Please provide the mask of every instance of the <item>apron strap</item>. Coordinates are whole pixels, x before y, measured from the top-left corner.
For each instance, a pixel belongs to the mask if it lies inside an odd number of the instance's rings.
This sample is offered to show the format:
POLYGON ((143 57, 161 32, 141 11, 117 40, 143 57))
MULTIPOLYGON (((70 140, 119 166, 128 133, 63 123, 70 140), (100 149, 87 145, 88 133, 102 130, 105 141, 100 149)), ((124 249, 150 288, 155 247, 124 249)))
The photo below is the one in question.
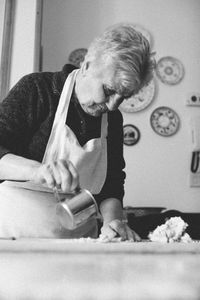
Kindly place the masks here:
POLYGON ((108 115, 109 114, 105 113, 102 115, 101 126, 101 138, 106 138, 107 136, 107 132, 108 122, 107 118, 108 120, 108 115))
POLYGON ((68 76, 65 82, 60 98, 58 107, 56 112, 53 126, 55 126, 59 123, 60 124, 61 122, 63 126, 64 125, 67 117, 68 108, 69 106, 71 97, 73 90, 76 77, 79 71, 79 69, 72 71, 68 76))
POLYGON ((51 132, 45 151, 42 162, 44 163, 45 162, 47 157, 48 157, 49 151, 54 140, 56 135, 57 129, 59 126, 64 127, 67 116, 68 109, 75 82, 75 79, 79 71, 79 69, 72 71, 68 76, 65 82, 59 101, 58 105, 53 124, 51 132))

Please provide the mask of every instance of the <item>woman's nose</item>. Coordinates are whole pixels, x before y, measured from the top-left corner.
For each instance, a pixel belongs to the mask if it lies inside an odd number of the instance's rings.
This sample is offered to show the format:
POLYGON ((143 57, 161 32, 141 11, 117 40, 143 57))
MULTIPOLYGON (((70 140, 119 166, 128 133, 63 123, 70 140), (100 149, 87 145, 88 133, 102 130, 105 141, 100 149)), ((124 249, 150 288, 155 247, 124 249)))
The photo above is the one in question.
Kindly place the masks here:
POLYGON ((111 96, 106 104, 109 110, 112 111, 117 109, 122 102, 123 100, 121 97, 113 96, 112 97, 111 96))

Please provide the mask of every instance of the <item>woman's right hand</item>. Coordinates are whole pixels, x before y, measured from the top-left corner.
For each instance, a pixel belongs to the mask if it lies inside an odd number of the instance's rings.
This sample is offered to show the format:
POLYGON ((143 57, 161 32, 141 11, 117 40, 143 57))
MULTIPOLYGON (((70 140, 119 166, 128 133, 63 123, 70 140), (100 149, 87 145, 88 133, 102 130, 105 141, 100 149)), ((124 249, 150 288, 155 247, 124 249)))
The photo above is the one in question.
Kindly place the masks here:
POLYGON ((50 162, 50 163, 45 164, 41 164, 33 168, 32 179, 31 181, 38 184, 42 184, 50 188, 54 188, 55 186, 59 188, 61 188, 62 191, 66 193, 74 191, 79 185, 79 178, 78 173, 76 169, 70 161, 68 161, 60 159, 60 160, 50 162))

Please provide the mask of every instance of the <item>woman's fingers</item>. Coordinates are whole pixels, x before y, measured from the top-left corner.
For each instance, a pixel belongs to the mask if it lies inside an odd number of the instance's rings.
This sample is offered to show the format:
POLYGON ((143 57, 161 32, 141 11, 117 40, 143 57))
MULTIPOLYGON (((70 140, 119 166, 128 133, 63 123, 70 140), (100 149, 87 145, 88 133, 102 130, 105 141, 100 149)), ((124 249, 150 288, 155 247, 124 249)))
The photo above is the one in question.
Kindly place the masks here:
POLYGON ((118 234, 122 239, 123 240, 127 240, 128 238, 127 230, 126 225, 125 223, 120 220, 113 220, 113 221, 109 223, 109 225, 114 231, 118 233, 118 234))
POLYGON ((108 241, 106 240, 111 240, 118 235, 117 234, 114 230, 113 232, 112 228, 108 225, 110 224, 108 224, 106 225, 101 228, 101 232, 100 239, 104 240, 108 241))
POLYGON ((53 177, 54 177, 54 186, 59 187, 57 188, 61 188, 62 179, 61 176, 58 166, 58 163, 57 162, 53 162, 51 165, 53 177))
POLYGON ((122 221, 117 219, 115 219, 109 223, 104 225, 101 230, 101 233, 100 238, 103 240, 112 241, 112 239, 116 237, 120 237, 122 241, 128 240, 135 241, 141 241, 141 239, 137 233, 130 229, 128 225, 122 221))
POLYGON ((141 239, 139 235, 134 231, 132 230, 127 226, 127 232, 128 240, 130 240, 137 241, 137 242, 141 241, 141 239))
POLYGON ((53 188, 55 185, 54 174, 53 176, 52 167, 51 169, 50 165, 41 164, 41 165, 37 170, 35 173, 34 180, 37 183, 42 184, 46 184, 49 188, 53 188))
POLYGON ((142 240, 138 234, 134 231, 132 230, 134 237, 134 241, 141 242, 139 241, 143 241, 142 240))
POLYGON ((76 169, 73 164, 69 161, 68 164, 68 168, 72 176, 71 190, 74 191, 78 186, 79 188, 79 175, 76 169))
POLYGON ((63 160, 59 160, 57 161, 51 162, 47 164, 42 164, 37 168, 36 173, 34 176, 34 182, 47 185, 50 189, 56 186, 60 188, 64 192, 71 192, 75 190, 79 184, 79 178, 77 170, 75 168, 71 162, 63 160))
POLYGON ((74 191, 77 186, 79 185, 79 181, 78 172, 70 161, 59 160, 58 162, 59 170, 61 178, 61 188, 63 192, 65 192, 74 191))
POLYGON ((61 187, 62 191, 67 192, 71 191, 71 187, 73 179, 72 180, 72 175, 68 167, 68 162, 62 160, 58 160, 57 164, 58 166, 59 171, 61 178, 61 187))

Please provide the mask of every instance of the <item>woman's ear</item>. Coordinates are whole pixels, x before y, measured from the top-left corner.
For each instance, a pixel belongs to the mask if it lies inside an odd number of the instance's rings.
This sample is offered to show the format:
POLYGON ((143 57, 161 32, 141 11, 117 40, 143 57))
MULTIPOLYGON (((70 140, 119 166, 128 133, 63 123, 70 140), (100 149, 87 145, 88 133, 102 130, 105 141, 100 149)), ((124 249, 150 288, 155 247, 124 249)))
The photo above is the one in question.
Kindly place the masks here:
POLYGON ((89 68, 90 64, 90 62, 89 61, 84 61, 81 66, 81 71, 84 76, 89 68))

